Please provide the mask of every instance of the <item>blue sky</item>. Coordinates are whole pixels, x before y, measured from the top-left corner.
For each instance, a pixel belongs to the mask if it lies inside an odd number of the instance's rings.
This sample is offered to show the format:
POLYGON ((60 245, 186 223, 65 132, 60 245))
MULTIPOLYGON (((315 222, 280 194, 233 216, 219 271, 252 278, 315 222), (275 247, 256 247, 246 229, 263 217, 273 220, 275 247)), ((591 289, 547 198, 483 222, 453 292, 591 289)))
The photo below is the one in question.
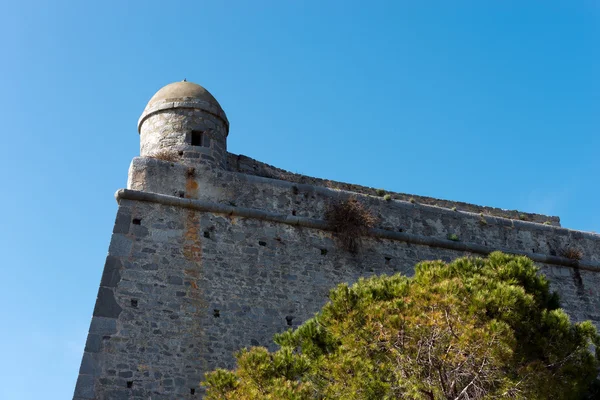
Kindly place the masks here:
POLYGON ((4 229, 0 230, 2 269, 0 352, 0 399, 67 399, 72 393, 117 207, 112 194, 126 185, 128 164, 140 152, 136 123, 148 99, 163 85, 186 78, 207 87, 219 101, 230 119, 229 149, 295 172, 403 192, 561 216, 563 227, 600 232, 598 171, 600 138, 600 4, 595 1, 454 1, 450 2, 380 1, 363 2, 343 1, 126 1, 25 1, 1 3, 0 119, 2 123, 0 169, 3 191, 0 201, 4 229))

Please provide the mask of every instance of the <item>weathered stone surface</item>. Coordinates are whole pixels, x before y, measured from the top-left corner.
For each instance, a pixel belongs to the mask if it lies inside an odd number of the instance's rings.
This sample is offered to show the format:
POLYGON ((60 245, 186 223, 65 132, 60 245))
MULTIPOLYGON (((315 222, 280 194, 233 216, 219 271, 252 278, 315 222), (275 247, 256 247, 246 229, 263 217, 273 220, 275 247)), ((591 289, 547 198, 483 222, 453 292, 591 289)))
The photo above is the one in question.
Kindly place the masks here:
POLYGON ((121 263, 119 258, 112 256, 108 256, 105 265, 100 284, 102 286, 115 288, 121 279, 120 275, 121 263))
POLYGON ((99 355, 94 353, 84 352, 84 356, 83 356, 81 365, 79 373, 85 375, 91 375, 95 376, 99 375, 101 371, 99 361, 99 355))
POLYGON ((109 248, 109 254, 113 256, 127 256, 131 252, 131 248, 133 244, 131 240, 125 235, 117 233, 113 234, 109 248))
POLYGON ((116 301, 114 293, 112 289, 104 287, 100 287, 93 315, 99 317, 114 318, 118 318, 120 313, 121 313, 122 309, 116 301))
POLYGON ((80 375, 77 382, 75 389, 74 400, 85 399, 95 399, 97 398, 94 391, 94 377, 90 375, 80 375))
POLYGON ((89 334, 86 343, 84 352, 96 353, 100 351, 101 350, 102 340, 102 336, 95 334, 89 334))
POLYGON ((165 109, 159 112, 152 114, 146 118, 141 126, 140 135, 140 154, 149 157, 154 157, 166 152, 179 162, 186 163, 197 163, 224 168, 226 164, 226 139, 228 132, 228 127, 223 119, 200 109, 165 109), (203 145, 192 145, 191 138, 191 131, 203 132, 203 145))
MULTIPOLYGON (((308 185, 318 186, 381 197, 377 194, 378 189, 347 183, 312 177, 290 172, 270 165, 240 154, 227 153, 228 162, 227 163, 229 170, 249 175, 264 177, 295 183, 297 187, 308 185)), ((481 213, 511 219, 522 219, 533 222, 544 223, 548 221, 551 225, 560 226, 560 219, 555 216, 549 216, 512 210, 508 210, 471 204, 458 201, 452 201, 411 194, 391 192, 385 191, 395 200, 408 201, 412 198, 416 203, 451 209, 455 207, 459 210, 478 214, 481 213)))
POLYGON ((102 336, 108 336, 116 333, 116 320, 112 318, 93 317, 90 325, 90 334, 96 334, 102 336))
MULTIPOLYGON (((332 234, 328 232, 263 221, 205 213, 140 201, 135 207, 150 228, 150 234, 133 240, 132 257, 116 257, 122 262, 127 261, 114 292, 114 300, 123 309, 117 319, 117 329, 103 341, 104 353, 113 355, 103 362, 101 376, 107 376, 110 369, 116 371, 117 377, 130 376, 142 392, 147 385, 168 398, 182 398, 190 395, 190 387, 177 385, 175 380, 199 383, 205 371, 218 367, 233 367, 233 352, 245 346, 261 345, 273 348, 271 335, 302 323, 323 305, 330 288, 339 282, 353 282, 361 276, 400 272, 411 276, 415 262, 427 259, 452 259, 465 253, 366 237, 362 252, 355 256, 340 248, 332 234), (137 309, 130 306, 132 298, 138 301, 137 309), (156 232, 170 232, 165 237, 156 232), (156 384, 156 373, 161 376, 156 384)), ((589 271, 579 271, 581 281, 573 279, 572 268, 541 265, 542 269, 562 296, 565 308, 575 320, 592 318, 596 323, 600 323, 599 275, 589 271)), ((121 391, 126 382, 111 379, 97 386, 97 393, 104 395, 114 390, 121 391)), ((390 214, 390 218, 407 218, 406 227, 419 226, 419 213, 408 216, 390 214)), ((476 224, 471 225, 467 214, 461 235, 479 235, 467 229, 478 229, 476 224)), ((596 255, 598 243, 590 242, 585 255, 596 255)), ((506 245, 508 236, 501 241, 491 242, 506 245)), ((523 242, 523 248, 533 242, 523 242)), ((530 241, 539 240, 532 235, 530 241)), ((547 235, 553 231, 542 230, 547 235)))
POLYGON ((125 208, 118 211, 113 230, 113 233, 120 233, 127 234, 131 223, 131 215, 129 209, 125 208))
MULTIPOLYGON (((394 193, 388 202, 373 189, 292 174, 245 157, 226 153, 227 128, 222 119, 201 109, 163 108, 151 110, 141 125, 141 150, 144 157, 163 148, 178 154, 174 161, 147 157, 133 158, 127 188, 177 198, 178 204, 119 197, 119 208, 91 324, 74 399, 200 399, 205 391, 199 386, 205 372, 218 367, 233 368, 234 352, 244 347, 259 345, 273 349, 272 336, 302 323, 320 309, 327 300, 329 289, 342 282, 351 283, 364 276, 399 273, 411 275, 417 261, 440 259, 448 261, 471 252, 382 237, 364 237, 361 251, 356 256, 345 251, 332 233, 322 228, 324 214, 331 201, 355 195, 378 219, 378 230, 442 240, 456 234, 458 242, 493 249, 506 249, 522 253, 559 256, 570 247, 582 253, 582 265, 600 264, 600 236, 560 228, 558 218, 394 193), (209 147, 190 146, 190 133, 197 128, 209 133, 209 147), (190 207, 192 200, 216 203, 218 210, 209 212, 190 207), (253 217, 242 217, 234 210, 254 210, 253 217), (298 218, 314 222, 310 226, 297 225, 298 218)), ((562 299, 564 308, 575 321, 590 319, 600 327, 600 272, 588 269, 555 265, 538 264, 562 299)))

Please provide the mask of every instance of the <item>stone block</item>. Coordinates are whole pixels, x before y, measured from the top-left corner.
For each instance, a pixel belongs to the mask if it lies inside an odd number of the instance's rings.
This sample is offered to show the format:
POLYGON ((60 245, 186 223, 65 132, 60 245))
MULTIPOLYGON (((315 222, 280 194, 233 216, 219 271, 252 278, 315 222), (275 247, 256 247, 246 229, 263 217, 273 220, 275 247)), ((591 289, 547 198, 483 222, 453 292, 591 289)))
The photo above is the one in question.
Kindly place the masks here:
POLYGON ((130 400, 135 397, 132 397, 132 390, 121 389, 119 390, 112 390, 106 393, 106 397, 104 397, 108 400, 130 400))
POLYGON ((114 233, 112 237, 109 247, 109 254, 115 256, 128 256, 131 252, 133 243, 131 239, 122 234, 114 233))
POLYGON ((102 344, 102 336, 95 334, 88 334, 84 352, 95 353, 100 352, 100 351, 102 344))
POLYGON ((100 287, 93 315, 99 317, 114 318, 118 318, 120 313, 121 313, 122 309, 118 304, 115 299, 114 293, 112 289, 104 287, 100 287))
POLYGON ((96 334, 100 336, 109 336, 114 334, 117 330, 116 323, 116 319, 110 318, 105 318, 96 316, 92 318, 90 329, 90 334, 96 334))
POLYGON ((107 257, 100 285, 107 287, 116 287, 122 277, 120 275, 121 263, 120 259, 114 256, 109 255, 107 257))
POLYGON ((81 399, 96 399, 94 392, 95 380, 94 376, 88 375, 79 375, 76 385, 74 395, 74 400, 81 399))
POLYGON ((147 236, 148 236, 149 232, 148 228, 138 225, 133 225, 131 228, 131 232, 134 237, 139 238, 143 238, 147 236))
POLYGON ((183 280, 181 277, 173 276, 169 276, 167 280, 168 283, 170 284, 179 285, 183 285, 183 280))
POLYGON ((129 209, 124 208, 120 207, 118 211, 113 230, 113 233, 121 233, 126 234, 129 232, 129 228, 131 223, 131 214, 129 209))
POLYGON ((96 353, 84 352, 84 353, 80 367, 80 372, 79 370, 80 375, 89 375, 93 376, 100 375, 101 371, 101 367, 99 361, 100 355, 96 353))

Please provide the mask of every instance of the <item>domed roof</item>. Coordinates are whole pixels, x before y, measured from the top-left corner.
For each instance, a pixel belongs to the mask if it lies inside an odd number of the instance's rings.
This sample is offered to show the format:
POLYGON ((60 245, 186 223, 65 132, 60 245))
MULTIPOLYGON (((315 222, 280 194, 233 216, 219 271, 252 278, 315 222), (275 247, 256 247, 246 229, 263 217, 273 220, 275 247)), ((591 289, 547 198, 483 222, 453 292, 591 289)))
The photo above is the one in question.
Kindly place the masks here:
POLYGON ((144 120, 150 115, 163 110, 175 108, 185 108, 200 109, 220 117, 228 127, 229 123, 225 114, 217 100, 213 97, 211 93, 203 87, 195 83, 184 81, 171 83, 163 87, 158 91, 154 95, 149 101, 140 118, 138 124, 138 132, 144 120))
POLYGON ((219 106, 219 104, 215 98, 203 87, 195 83, 184 81, 171 83, 161 88, 150 100, 148 104, 149 106, 161 101, 179 101, 187 99, 201 100, 219 106))

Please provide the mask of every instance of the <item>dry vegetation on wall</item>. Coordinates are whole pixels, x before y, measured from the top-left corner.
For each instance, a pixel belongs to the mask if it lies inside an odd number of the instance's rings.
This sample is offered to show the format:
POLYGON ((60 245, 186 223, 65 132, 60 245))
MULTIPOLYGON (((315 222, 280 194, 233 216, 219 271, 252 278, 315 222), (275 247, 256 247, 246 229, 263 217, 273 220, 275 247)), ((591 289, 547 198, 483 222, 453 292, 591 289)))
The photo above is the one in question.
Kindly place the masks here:
POLYGON ((366 235, 370 229, 374 227, 376 219, 357 198, 352 197, 347 199, 334 201, 330 203, 325 215, 327 222, 344 249, 352 253, 356 253, 360 250, 362 243, 362 236, 366 235))
POLYGON ((149 157, 154 158, 165 161, 174 162, 178 160, 179 158, 176 153, 173 152, 165 149, 162 149, 149 155, 149 157))
POLYGON ((582 251, 576 248, 572 247, 569 247, 561 251, 560 255, 563 257, 574 260, 581 260, 583 256, 583 255, 582 251))

